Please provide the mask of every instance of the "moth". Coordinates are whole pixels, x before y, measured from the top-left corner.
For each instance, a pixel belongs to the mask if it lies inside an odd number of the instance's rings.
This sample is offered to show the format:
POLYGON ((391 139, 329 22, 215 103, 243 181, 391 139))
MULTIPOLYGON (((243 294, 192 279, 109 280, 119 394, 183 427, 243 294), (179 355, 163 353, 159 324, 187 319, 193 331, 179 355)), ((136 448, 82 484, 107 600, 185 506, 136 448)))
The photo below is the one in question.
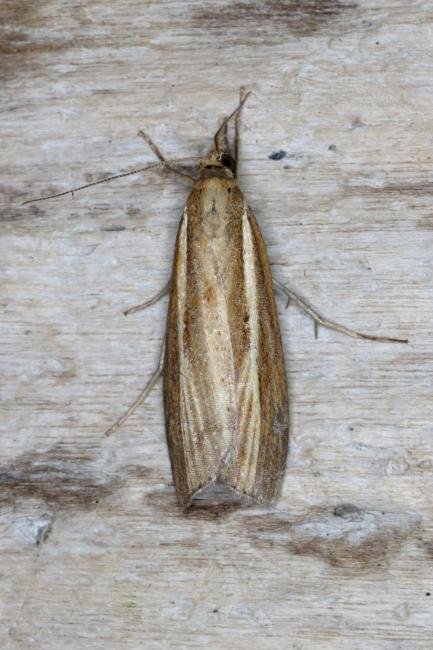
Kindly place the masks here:
POLYGON ((242 89, 239 105, 222 123, 214 136, 212 149, 199 161, 197 178, 182 171, 165 158, 147 135, 140 132, 158 158, 159 164, 191 180, 193 185, 184 208, 176 241, 171 279, 165 288, 152 299, 125 312, 129 313, 143 309, 154 303, 166 293, 170 293, 165 342, 158 366, 141 393, 127 411, 106 433, 110 434, 120 426, 146 397, 162 373, 167 440, 175 488, 179 503, 185 509, 198 502, 209 489, 226 500, 228 494, 250 502, 270 503, 278 496, 285 470, 289 437, 288 394, 283 350, 274 293, 275 288, 307 312, 316 324, 331 328, 353 337, 403 343, 407 340, 362 334, 324 318, 292 290, 272 278, 265 246, 257 221, 238 185, 237 178, 240 144, 240 113, 249 94, 242 89), (233 119, 235 123, 234 148, 229 145, 228 126, 233 119))

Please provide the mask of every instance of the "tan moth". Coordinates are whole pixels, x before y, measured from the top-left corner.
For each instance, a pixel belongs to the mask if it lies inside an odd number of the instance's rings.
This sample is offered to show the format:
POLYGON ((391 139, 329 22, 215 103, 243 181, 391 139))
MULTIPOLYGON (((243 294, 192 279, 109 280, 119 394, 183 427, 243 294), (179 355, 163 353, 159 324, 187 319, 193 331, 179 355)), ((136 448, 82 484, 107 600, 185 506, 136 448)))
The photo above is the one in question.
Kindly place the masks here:
MULTIPOLYGON (((106 433, 111 433, 118 428, 146 397, 157 380, 163 373, 166 431, 174 482, 179 503, 185 510, 211 487, 226 499, 228 494, 254 502, 270 503, 278 495, 285 469, 289 434, 288 395, 280 330, 274 296, 274 287, 303 309, 314 320, 315 326, 322 325, 354 337, 387 342, 407 342, 407 340, 362 334, 324 318, 294 292, 272 278, 264 242, 255 218, 237 183, 240 115, 242 107, 249 94, 241 90, 240 104, 215 133, 212 150, 200 160, 197 179, 180 170, 164 157, 146 134, 140 133, 160 160, 159 164, 192 180, 193 186, 183 211, 176 242, 171 280, 155 298, 125 312, 130 313, 147 307, 169 291, 170 295, 164 348, 157 368, 142 392, 124 415, 106 433), (233 118, 235 122, 235 140, 233 152, 228 140, 228 124, 233 118)), ((151 166, 121 176, 149 169, 151 166)))

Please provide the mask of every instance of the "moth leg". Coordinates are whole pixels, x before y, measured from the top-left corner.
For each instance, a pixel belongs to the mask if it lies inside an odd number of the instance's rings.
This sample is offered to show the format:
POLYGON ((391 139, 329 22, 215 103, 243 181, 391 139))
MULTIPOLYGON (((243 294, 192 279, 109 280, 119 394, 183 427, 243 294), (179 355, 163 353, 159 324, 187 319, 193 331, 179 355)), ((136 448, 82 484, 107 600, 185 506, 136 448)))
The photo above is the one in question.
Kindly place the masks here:
POLYGON ((165 339, 164 342, 157 367, 144 387, 138 396, 121 417, 111 426, 104 432, 107 437, 120 428, 120 427, 133 413, 139 405, 143 403, 162 374, 164 365, 165 347, 165 339))
POLYGON ((152 151, 163 164, 173 172, 194 182, 197 180, 193 176, 187 173, 180 170, 176 167, 168 160, 165 158, 157 146, 147 134, 143 131, 139 129, 138 135, 143 138, 148 145, 152 151))
POLYGON ((123 312, 125 316, 129 314, 137 312, 143 310, 152 305, 157 303, 161 298, 169 292, 171 283, 171 278, 166 285, 156 294, 151 298, 145 302, 136 306, 129 308, 123 312))
POLYGON ((365 334, 351 329, 345 326, 321 316, 317 311, 296 293, 274 278, 273 282, 276 289, 288 298, 287 307, 291 300, 304 311, 308 315, 313 319, 315 327, 315 337, 317 338, 318 327, 321 326, 332 329, 351 337, 364 339, 381 342, 408 343, 408 339, 403 339, 387 337, 382 336, 365 334))
MULTIPOLYGON (((240 152, 240 137, 241 115, 241 110, 236 114, 235 121, 235 138, 234 151, 234 155, 236 166, 236 176, 237 176, 240 152)), ((246 90, 243 86, 240 89, 240 102, 241 104, 246 95, 246 90)))

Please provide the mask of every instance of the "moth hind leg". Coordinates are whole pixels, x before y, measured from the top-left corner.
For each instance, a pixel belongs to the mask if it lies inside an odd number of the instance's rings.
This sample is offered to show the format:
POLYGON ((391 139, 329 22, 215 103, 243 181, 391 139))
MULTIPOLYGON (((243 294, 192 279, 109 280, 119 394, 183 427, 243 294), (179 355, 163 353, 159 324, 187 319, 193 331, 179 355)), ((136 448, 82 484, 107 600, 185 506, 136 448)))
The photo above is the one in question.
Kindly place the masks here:
POLYGON ((367 334, 356 331, 322 316, 307 302, 295 292, 274 278, 273 282, 276 289, 287 297, 287 306, 293 301, 297 305, 308 315, 314 320, 315 336, 317 338, 318 327, 321 326, 337 331, 353 338, 357 338, 380 342, 404 343, 408 343, 408 339, 404 339, 367 334))
POLYGON ((162 374, 164 365, 165 351, 165 340, 164 342, 157 367, 144 387, 138 396, 121 417, 111 426, 104 432, 107 437, 119 429, 124 422, 133 414, 138 407, 140 405, 144 402, 154 386, 162 374))
MULTIPOLYGON (((241 117, 242 110, 239 110, 235 118, 235 134, 234 151, 234 155, 236 166, 236 176, 238 175, 238 171, 240 151, 240 139, 241 117)), ((242 86, 240 89, 240 103, 242 106, 245 99, 246 99, 247 93, 246 89, 242 86)))

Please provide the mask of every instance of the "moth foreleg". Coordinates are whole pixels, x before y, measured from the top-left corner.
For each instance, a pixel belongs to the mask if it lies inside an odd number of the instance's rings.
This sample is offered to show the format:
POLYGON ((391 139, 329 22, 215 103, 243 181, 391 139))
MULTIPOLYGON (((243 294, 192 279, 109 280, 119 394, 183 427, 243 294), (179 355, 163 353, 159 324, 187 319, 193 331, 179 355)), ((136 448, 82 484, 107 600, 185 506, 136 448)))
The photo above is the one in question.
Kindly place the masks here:
POLYGON ((163 164, 169 169, 173 172, 194 182, 197 180, 194 177, 186 172, 184 172, 177 168, 171 161, 166 159, 161 152, 157 146, 147 134, 143 131, 139 129, 138 135, 143 138, 148 145, 152 151, 163 164))
POLYGON ((144 387, 138 396, 123 415, 110 427, 104 432, 107 437, 117 430, 133 413, 139 405, 143 403, 154 386, 162 374, 164 365, 165 347, 165 339, 164 342, 157 367, 144 387))
POLYGON ((288 299, 287 307, 291 300, 304 311, 308 315, 313 319, 315 326, 315 335, 317 339, 318 326, 322 326, 339 332, 351 337, 364 339, 381 342, 408 343, 408 339, 403 339, 367 334, 356 331, 322 316, 307 302, 295 292, 274 278, 273 283, 276 290, 285 295, 288 299))
POLYGON ((154 296, 145 302, 130 308, 129 308, 123 312, 125 316, 129 314, 137 312, 145 309, 156 303, 164 296, 169 292, 171 283, 171 278, 164 287, 154 296))

